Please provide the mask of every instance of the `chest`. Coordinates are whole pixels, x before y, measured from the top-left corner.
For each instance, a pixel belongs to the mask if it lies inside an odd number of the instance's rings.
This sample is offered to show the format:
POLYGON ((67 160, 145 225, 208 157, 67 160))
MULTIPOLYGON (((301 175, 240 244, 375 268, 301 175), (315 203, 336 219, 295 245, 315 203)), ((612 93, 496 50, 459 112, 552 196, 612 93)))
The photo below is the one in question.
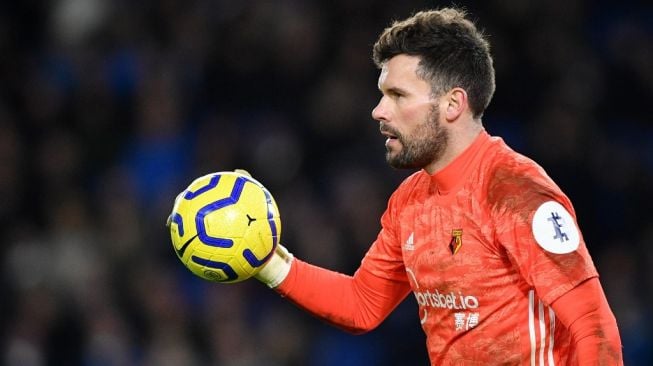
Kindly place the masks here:
POLYGON ((500 244, 495 242, 493 224, 482 201, 472 195, 462 192, 454 197, 448 197, 444 200, 436 196, 417 197, 408 204, 401 213, 400 239, 402 244, 402 253, 405 266, 410 275, 412 288, 437 288, 443 290, 482 286, 485 276, 504 276, 511 266, 500 244))

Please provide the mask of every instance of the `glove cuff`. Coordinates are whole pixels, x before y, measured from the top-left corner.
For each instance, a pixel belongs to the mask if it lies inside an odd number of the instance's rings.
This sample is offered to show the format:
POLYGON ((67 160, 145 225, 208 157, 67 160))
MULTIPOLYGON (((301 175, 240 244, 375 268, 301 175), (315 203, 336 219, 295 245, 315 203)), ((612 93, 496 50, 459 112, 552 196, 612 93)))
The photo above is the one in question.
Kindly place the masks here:
POLYGON ((271 288, 275 288, 281 284, 285 279, 290 271, 292 262, 294 257, 285 247, 279 244, 271 258, 255 276, 255 278, 264 283, 271 288))

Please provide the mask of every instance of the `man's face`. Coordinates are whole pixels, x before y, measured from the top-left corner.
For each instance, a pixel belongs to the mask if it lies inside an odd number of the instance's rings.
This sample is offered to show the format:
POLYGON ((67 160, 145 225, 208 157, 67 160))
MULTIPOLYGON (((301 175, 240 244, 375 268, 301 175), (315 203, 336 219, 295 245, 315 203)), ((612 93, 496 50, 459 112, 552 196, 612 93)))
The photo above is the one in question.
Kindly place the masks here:
POLYGON ((447 146, 449 133, 441 124, 437 100, 432 98, 431 87, 427 82, 419 78, 416 73, 419 61, 419 57, 404 55, 397 55, 386 62, 381 71, 378 86, 383 95, 380 101, 372 112, 373 118, 380 122, 380 132, 387 137, 385 145, 387 150, 386 159, 392 167, 413 169, 424 168, 440 159, 447 146))

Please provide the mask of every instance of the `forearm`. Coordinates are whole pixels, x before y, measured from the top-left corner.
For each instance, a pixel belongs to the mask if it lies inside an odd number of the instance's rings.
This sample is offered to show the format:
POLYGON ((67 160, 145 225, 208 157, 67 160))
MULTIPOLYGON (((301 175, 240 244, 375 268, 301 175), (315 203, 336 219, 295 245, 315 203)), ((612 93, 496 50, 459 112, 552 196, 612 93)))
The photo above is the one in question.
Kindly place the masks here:
POLYGON ((573 338, 580 365, 623 365, 621 342, 615 318, 611 311, 599 282, 598 278, 592 278, 581 284, 555 301, 552 306, 562 323, 567 326, 573 338))
POLYGON ((383 279, 373 275, 362 266, 353 277, 336 272, 317 267, 302 261, 294 259, 290 272, 282 284, 275 289, 279 293, 287 298, 301 308, 319 318, 346 331, 357 334, 366 332, 378 326, 406 296, 411 291, 407 283, 383 279))

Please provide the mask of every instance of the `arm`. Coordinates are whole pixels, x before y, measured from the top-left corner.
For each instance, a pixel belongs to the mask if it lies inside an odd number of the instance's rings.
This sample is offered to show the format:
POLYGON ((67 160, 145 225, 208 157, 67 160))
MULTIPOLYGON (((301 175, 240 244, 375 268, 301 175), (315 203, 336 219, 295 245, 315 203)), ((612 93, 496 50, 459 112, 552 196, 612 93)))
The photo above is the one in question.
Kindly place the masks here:
POLYGON ((376 240, 371 246, 363 259, 359 268, 353 276, 346 275, 315 266, 294 258, 280 245, 272 258, 262 269, 257 278, 307 312, 335 326, 352 333, 364 333, 378 326, 410 292, 410 285, 407 278, 399 239, 395 231, 398 225, 395 219, 401 197, 400 193, 395 192, 389 202, 388 207, 381 218, 381 230, 376 240))
POLYGON ((517 178, 495 180, 494 190, 496 222, 503 223, 497 230, 499 240, 526 281, 546 303, 550 304, 557 317, 568 330, 573 341, 573 355, 581 365, 622 365, 621 345, 615 319, 609 307, 598 280, 598 275, 578 226, 572 204, 566 196, 549 180, 535 170, 521 176, 528 177, 523 184, 516 184, 517 178))
POLYGON ((574 341, 579 364, 586 365, 623 365, 620 337, 618 331, 616 320, 610 309, 606 298, 597 277, 594 277, 583 282, 554 301, 551 305, 561 322, 569 329, 574 341))
POLYGON ((371 330, 380 324, 408 294, 410 290, 408 283, 376 276, 366 268, 365 261, 352 277, 350 276, 320 268, 299 260, 294 259, 289 273, 285 280, 275 290, 306 311, 327 322, 342 329, 355 334, 360 334, 371 330))

